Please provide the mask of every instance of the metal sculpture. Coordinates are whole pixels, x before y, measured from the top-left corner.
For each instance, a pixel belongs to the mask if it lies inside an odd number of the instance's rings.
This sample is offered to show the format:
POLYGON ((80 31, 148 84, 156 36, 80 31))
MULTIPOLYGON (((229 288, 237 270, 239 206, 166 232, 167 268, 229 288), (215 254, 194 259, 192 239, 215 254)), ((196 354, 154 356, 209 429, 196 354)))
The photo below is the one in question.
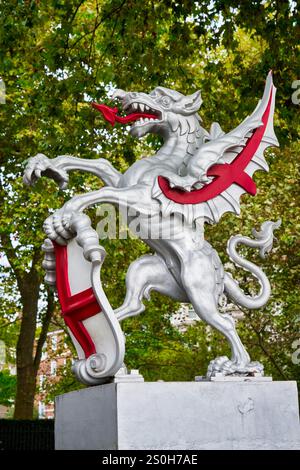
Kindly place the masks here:
POLYGON ((264 222, 259 232, 253 231, 254 239, 237 235, 228 241, 228 255, 235 264, 247 270, 260 282, 261 290, 256 296, 247 296, 229 273, 225 272, 217 253, 204 238, 204 222, 217 223, 225 212, 240 213, 240 196, 245 192, 255 196, 256 186, 251 176, 257 170, 269 170, 263 154, 266 147, 279 145, 273 127, 275 92, 271 71, 267 78, 263 96, 253 113, 231 132, 225 134, 218 123, 213 123, 209 133, 202 126, 198 111, 202 102, 199 91, 188 96, 163 87, 156 87, 150 94, 117 90, 112 98, 121 101, 125 116, 119 116, 118 109, 93 103, 110 124, 132 122, 129 133, 138 139, 151 132, 162 136, 164 143, 156 155, 138 160, 122 175, 106 159, 88 160, 63 155, 51 160, 41 153, 29 160, 24 175, 24 182, 31 185, 42 175, 52 178, 63 188, 67 187, 69 170, 82 170, 92 173, 101 179, 105 186, 98 190, 74 197, 45 221, 44 228, 48 238, 44 245, 45 255, 46 282, 56 285, 63 315, 80 358, 75 367, 75 373, 80 380, 88 384, 102 383, 114 376, 122 364, 124 356, 124 340, 119 321, 144 311, 143 298, 148 298, 152 289, 179 301, 191 303, 199 317, 224 335, 230 343, 233 356, 216 358, 209 364, 207 378, 217 373, 225 375, 246 375, 263 374, 263 366, 257 362, 252 362, 236 331, 234 319, 229 315, 219 313, 218 303, 225 293, 235 304, 251 309, 262 308, 270 297, 270 284, 263 270, 237 253, 237 246, 241 244, 259 249, 262 257, 272 249, 274 229, 280 226, 280 222, 264 222), (155 253, 142 256, 130 265, 126 279, 127 292, 123 305, 113 311, 101 287, 100 270, 105 254, 99 243, 97 233, 91 227, 90 220, 83 212, 87 207, 104 202, 137 211, 144 235, 140 237, 155 253), (157 234, 151 237, 148 227, 157 234))

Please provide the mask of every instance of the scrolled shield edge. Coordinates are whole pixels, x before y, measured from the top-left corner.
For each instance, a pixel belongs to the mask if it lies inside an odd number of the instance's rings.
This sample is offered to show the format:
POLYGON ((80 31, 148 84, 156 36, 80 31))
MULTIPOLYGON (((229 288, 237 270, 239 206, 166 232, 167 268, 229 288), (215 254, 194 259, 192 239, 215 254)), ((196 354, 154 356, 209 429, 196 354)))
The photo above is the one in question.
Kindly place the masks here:
POLYGON ((63 317, 69 333, 78 355, 78 359, 73 365, 72 369, 78 380, 87 385, 97 385, 110 381, 123 364, 125 351, 125 341, 123 332, 103 289, 101 281, 101 268, 106 255, 105 249, 99 245, 99 238, 97 233, 91 226, 91 221, 87 215, 82 213, 73 213, 70 224, 74 237, 65 245, 60 245, 54 240, 46 239, 42 248, 45 253, 43 266, 46 270, 45 282, 56 287, 63 317))

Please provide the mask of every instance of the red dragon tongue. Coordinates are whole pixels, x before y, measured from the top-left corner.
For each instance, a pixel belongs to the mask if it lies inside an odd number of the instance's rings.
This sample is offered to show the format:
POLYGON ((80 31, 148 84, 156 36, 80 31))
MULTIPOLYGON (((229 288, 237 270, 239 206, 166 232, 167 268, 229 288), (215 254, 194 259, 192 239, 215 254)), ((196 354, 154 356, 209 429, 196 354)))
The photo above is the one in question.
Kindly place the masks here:
POLYGON ((112 108, 108 106, 102 104, 98 104, 93 102, 91 106, 101 112, 104 118, 105 118, 113 127, 116 121, 116 115, 118 111, 118 109, 116 108, 112 108))
POLYGON ((120 122, 118 123, 124 124, 135 121, 141 118, 157 119, 157 116, 153 114, 143 113, 132 113, 128 115, 123 117, 117 115, 118 111, 118 108, 112 108, 106 105, 94 103, 92 103, 92 107, 93 107, 102 113, 104 118, 113 126, 114 126, 115 122, 120 122))

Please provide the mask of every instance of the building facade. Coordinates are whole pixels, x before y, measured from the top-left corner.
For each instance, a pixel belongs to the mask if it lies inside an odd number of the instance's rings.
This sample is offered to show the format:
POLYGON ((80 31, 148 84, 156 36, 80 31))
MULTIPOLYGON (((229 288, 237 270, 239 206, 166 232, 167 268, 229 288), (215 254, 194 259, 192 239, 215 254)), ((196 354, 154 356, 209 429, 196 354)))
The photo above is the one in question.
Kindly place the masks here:
POLYGON ((54 403, 46 401, 46 387, 57 382, 60 378, 63 368, 67 365, 67 361, 71 359, 72 354, 68 346, 65 341, 65 332, 62 330, 48 332, 46 341, 44 345, 39 370, 37 376, 37 384, 38 392, 35 399, 39 419, 54 419, 54 403))

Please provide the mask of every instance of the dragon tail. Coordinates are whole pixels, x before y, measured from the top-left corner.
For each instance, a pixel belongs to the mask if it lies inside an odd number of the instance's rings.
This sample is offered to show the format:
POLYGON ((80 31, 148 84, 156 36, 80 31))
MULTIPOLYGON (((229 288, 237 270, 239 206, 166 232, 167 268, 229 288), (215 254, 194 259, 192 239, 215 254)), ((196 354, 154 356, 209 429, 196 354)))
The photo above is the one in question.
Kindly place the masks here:
POLYGON ((250 247, 259 249, 261 258, 265 258, 266 253, 272 251, 274 237, 273 232, 276 229, 281 225, 281 220, 276 221, 278 222, 267 221, 262 224, 259 233, 253 228, 252 233, 255 238, 253 239, 239 235, 231 237, 228 241, 227 248, 227 252, 230 258, 236 265, 249 271, 259 282, 261 287, 259 293, 255 296, 246 295, 233 278, 229 273, 225 272, 224 283, 225 291, 234 302, 243 307, 250 309, 257 309, 263 307, 267 302, 270 296, 271 292, 270 284, 267 277, 261 268, 241 256, 237 251, 237 246, 240 244, 250 247))

